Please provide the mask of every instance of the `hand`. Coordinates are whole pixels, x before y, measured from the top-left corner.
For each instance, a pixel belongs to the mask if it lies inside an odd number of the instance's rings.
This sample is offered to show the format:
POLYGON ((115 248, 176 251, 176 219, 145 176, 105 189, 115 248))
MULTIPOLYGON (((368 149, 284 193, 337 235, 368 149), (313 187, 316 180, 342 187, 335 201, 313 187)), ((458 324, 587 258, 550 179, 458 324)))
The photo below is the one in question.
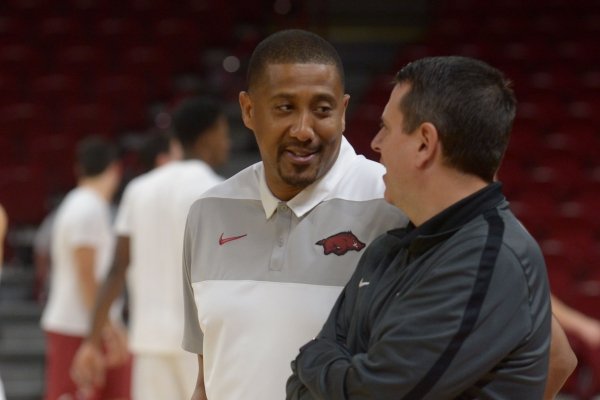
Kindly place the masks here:
POLYGON ((582 322, 578 326, 577 330, 573 332, 588 346, 593 349, 600 346, 600 322, 592 318, 590 318, 586 317, 582 318, 582 322))
POLYGON ((103 342, 105 350, 106 367, 114 367, 122 365, 129 359, 129 355, 127 341, 127 335, 125 329, 119 325, 111 324, 107 324, 103 331, 103 342))
POLYGON ((81 345, 76 354, 71 365, 70 373, 71 377, 80 389, 81 393, 85 395, 93 392, 94 388, 103 386, 105 381, 105 376, 106 362, 100 348, 91 342, 85 341, 81 345))

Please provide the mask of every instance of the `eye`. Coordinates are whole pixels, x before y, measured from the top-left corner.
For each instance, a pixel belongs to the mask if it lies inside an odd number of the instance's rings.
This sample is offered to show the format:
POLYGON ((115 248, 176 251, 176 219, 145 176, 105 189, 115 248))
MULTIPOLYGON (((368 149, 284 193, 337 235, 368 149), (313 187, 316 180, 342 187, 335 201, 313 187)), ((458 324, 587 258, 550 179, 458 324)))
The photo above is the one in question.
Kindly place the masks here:
POLYGON ((330 106, 326 105, 321 105, 323 106, 318 106, 315 110, 317 114, 324 116, 327 116, 331 114, 333 110, 334 109, 330 106))
POLYGON ((292 110, 292 106, 293 105, 285 103, 287 104, 280 104, 275 106, 275 109, 278 111, 283 112, 287 112, 292 110))

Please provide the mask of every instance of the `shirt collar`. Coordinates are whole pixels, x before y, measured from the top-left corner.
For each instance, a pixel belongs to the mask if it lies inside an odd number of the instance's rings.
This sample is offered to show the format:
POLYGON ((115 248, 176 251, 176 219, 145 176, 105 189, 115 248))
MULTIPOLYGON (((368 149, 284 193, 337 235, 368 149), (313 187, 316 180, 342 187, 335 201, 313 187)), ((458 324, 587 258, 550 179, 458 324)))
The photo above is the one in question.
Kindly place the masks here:
MULTIPOLYGON (((299 219, 327 198, 331 193, 333 189, 343 176, 344 172, 349 164, 353 162, 358 156, 346 138, 342 136, 342 140, 339 153, 337 158, 330 170, 322 177, 304 189, 293 198, 286 203, 286 204, 299 219)), ((282 201, 275 197, 267 186, 264 170, 264 164, 260 164, 262 168, 259 172, 259 185, 260 197, 265 213, 267 219, 271 218, 278 206, 282 201)))

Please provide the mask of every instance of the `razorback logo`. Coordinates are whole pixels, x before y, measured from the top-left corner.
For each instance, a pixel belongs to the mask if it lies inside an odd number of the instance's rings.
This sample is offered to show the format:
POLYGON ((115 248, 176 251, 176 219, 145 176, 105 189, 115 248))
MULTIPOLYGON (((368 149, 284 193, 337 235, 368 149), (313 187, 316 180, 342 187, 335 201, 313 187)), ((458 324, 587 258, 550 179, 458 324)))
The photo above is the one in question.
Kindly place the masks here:
POLYGON ((340 256, 352 250, 357 251, 361 251, 366 245, 358 239, 350 230, 346 232, 341 232, 323 239, 322 239, 315 243, 317 245, 322 245, 324 250, 324 254, 327 255, 331 253, 340 256))

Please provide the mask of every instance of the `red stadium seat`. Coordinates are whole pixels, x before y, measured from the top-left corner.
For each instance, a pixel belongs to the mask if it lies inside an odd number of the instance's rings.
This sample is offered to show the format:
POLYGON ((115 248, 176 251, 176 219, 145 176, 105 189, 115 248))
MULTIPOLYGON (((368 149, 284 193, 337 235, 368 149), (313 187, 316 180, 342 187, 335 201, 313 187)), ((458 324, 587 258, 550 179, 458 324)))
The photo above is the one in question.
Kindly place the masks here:
POLYGON ((5 208, 10 218, 11 226, 15 226, 33 224, 38 224, 44 216, 46 211, 45 206, 45 201, 47 197, 47 193, 43 178, 39 168, 31 165, 19 165, 17 166, 0 168, 0 202, 5 208))
POLYGON ((3 135, 14 135, 22 138, 26 137, 35 132, 53 133, 55 129, 55 125, 50 117, 48 111, 45 107, 31 103, 18 103, 3 107, 0 111, 0 119, 2 123, 0 131, 3 135))
POLYGON ((118 17, 106 17, 97 19, 91 29, 91 40, 96 44, 105 48, 114 50, 112 57, 116 59, 118 55, 131 46, 145 44, 149 35, 145 26, 140 20, 132 18, 118 17))
POLYGON ((77 75, 83 78, 93 78, 100 74, 106 73, 109 68, 110 63, 108 54, 103 47, 83 44, 77 44, 60 48, 56 55, 56 69, 61 73, 72 75, 77 75))
POLYGON ((545 254, 562 256, 569 265, 565 265, 568 269, 570 275, 573 279, 578 281, 597 280, 600 276, 597 270, 598 254, 598 243, 592 231, 580 226, 561 226, 554 229, 541 243, 542 249, 545 254))
POLYGON ((93 96, 94 100, 115 111, 118 129, 145 129, 148 121, 147 114, 147 108, 152 100, 148 91, 148 83, 143 79, 135 75, 123 74, 100 76, 95 83, 93 96))
POLYGON ((14 148, 12 137, 8 135, 4 134, 0 134, 0 168, 7 165, 14 164, 17 160, 15 154, 16 152, 14 148))
POLYGON ((50 0, 4 0, 5 6, 10 10, 15 13, 34 14, 41 14, 47 12, 51 7, 54 3, 50 0))
POLYGON ((0 75, 0 107, 6 106, 12 104, 22 102, 24 101, 24 96, 23 85, 21 81, 16 77, 12 75, 0 75))
POLYGON ((162 18, 155 21, 152 26, 153 41, 163 48, 168 50, 177 73, 185 73, 194 72, 198 67, 201 53, 205 45, 205 40, 203 31, 194 19, 184 18, 162 18))
POLYGON ((0 64, 2 67, 2 73, 9 73, 19 77, 32 77, 41 73, 44 68, 41 56, 34 48, 23 44, 14 43, 10 44, 7 44, 0 47, 0 64))
POLYGON ((600 237, 600 212, 598 212, 600 205, 600 185, 596 184, 586 191, 575 197, 571 200, 578 209, 571 212, 576 212, 580 220, 585 220, 585 224, 591 227, 596 233, 596 235, 600 237))
POLYGON ((59 122, 60 132, 76 138, 92 134, 111 137, 116 133, 118 127, 115 112, 109 107, 100 103, 83 103, 69 105, 60 116, 59 122))
POLYGON ((522 164, 518 161, 513 159, 505 159, 502 164, 498 172, 498 180, 503 183, 503 191, 509 200, 523 192, 528 190, 529 179, 527 167, 522 164))
POLYGON ((37 32, 38 42, 42 43, 46 46, 57 47, 84 39, 84 31, 81 20, 79 18, 68 16, 51 16, 49 17, 45 17, 35 25, 37 32))
POLYGON ((533 99, 524 99, 527 97, 520 94, 524 93, 516 90, 516 96, 522 100, 518 103, 516 121, 518 122, 523 121, 540 126, 551 127, 555 121, 561 121, 567 117, 564 104, 558 98, 553 96, 543 97, 536 97, 533 99))
MULTIPOLYGON (((568 65, 579 70, 585 70, 596 64, 594 61, 598 61, 600 47, 597 42, 598 41, 591 38, 578 36, 558 42, 556 47, 557 51, 557 58, 556 62, 564 65, 568 65)), ((577 79, 579 76, 575 76, 577 79)))
POLYGON ((547 158, 532 169, 530 175, 532 188, 553 197, 557 200, 564 200, 565 198, 572 197, 580 193, 585 187, 588 181, 585 169, 580 161, 575 158, 558 157, 554 158, 547 158))
POLYGON ((30 160, 35 160, 35 164, 39 166, 48 190, 50 194, 62 193, 68 190, 75 185, 74 155, 76 144, 76 137, 68 134, 57 134, 53 135, 34 135, 29 139, 28 146, 28 154, 30 160))
POLYGON ((538 191, 531 189, 517 193, 509 199, 511 205, 511 209, 523 224, 535 238, 539 240, 547 236, 549 233, 548 221, 555 217, 558 212, 558 204, 550 195, 538 191))
POLYGON ((549 157, 557 158, 563 157, 578 158, 581 162, 592 164, 598 160, 598 150, 600 147, 600 139, 594 127, 587 123, 566 122, 556 127, 555 131, 546 136, 545 140, 542 141, 542 151, 549 157))
POLYGON ((540 128, 536 121, 531 119, 525 120, 516 120, 511 133, 509 144, 505 156, 505 160, 515 161, 524 166, 530 166, 536 163, 539 158, 538 149, 541 145, 542 137, 539 133, 540 128))
POLYGON ((32 99, 38 103, 44 103, 50 106, 58 106, 63 107, 66 105, 81 102, 84 98, 85 93, 80 79, 76 76, 61 74, 51 74, 38 77, 32 81, 30 90, 32 99))
POLYGON ((0 16, 0 44, 11 44, 17 42, 21 42, 23 38, 27 36, 27 30, 24 21, 20 18, 14 15, 7 14, 0 16))
POLYGON ((122 63, 121 68, 125 73, 138 74, 149 74, 155 76, 166 76, 172 74, 172 67, 170 58, 171 54, 158 46, 133 46, 125 50, 122 57, 122 63))

